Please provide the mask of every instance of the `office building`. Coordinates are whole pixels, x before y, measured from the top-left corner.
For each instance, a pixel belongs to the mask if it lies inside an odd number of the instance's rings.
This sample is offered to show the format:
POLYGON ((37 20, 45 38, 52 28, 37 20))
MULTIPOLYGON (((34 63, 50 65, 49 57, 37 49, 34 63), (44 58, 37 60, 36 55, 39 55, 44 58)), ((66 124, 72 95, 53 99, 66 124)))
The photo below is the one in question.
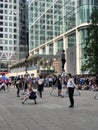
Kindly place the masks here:
POLYGON ((30 55, 37 54, 44 54, 49 55, 51 54, 56 55, 61 53, 62 49, 64 49, 66 53, 66 61, 67 59, 65 70, 66 68, 66 72, 69 72, 73 74, 81 74, 81 66, 84 60, 83 53, 83 48, 85 41, 86 33, 86 29, 88 25, 88 22, 94 6, 98 6, 98 1, 96 0, 30 0, 29 3, 29 49, 30 55))
POLYGON ((26 56, 28 52, 28 48, 27 31, 27 25, 26 27, 27 21, 26 13, 27 5, 26 0, 0 0, 0 72, 7 72, 8 70, 8 65, 14 62, 18 61, 22 58, 26 56))

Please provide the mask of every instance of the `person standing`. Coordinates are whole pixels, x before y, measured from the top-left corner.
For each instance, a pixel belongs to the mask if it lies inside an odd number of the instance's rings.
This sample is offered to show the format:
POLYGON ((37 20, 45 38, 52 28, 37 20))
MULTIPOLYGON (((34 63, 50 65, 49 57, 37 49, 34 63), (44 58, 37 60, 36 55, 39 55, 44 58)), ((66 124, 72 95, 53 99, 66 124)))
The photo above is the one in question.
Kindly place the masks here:
POLYGON ((41 75, 38 81, 38 91, 41 98, 42 98, 42 93, 44 86, 44 79, 41 75))
POLYGON ((58 75, 57 82, 58 93, 59 94, 57 95, 62 97, 61 93, 62 91, 62 79, 61 75, 58 75))
POLYGON ((17 97, 20 97, 19 92, 20 94, 20 77, 18 77, 16 83, 17 93, 17 97))
POLYGON ((74 88, 76 88, 76 86, 73 79, 71 74, 69 73, 67 76, 68 79, 67 84, 68 92, 70 103, 70 104, 69 108, 74 107, 74 97, 73 99, 74 93, 74 88))
POLYGON ((52 80, 53 78, 52 85, 52 89, 50 93, 51 96, 54 90, 55 89, 56 89, 57 80, 57 76, 55 75, 53 75, 53 76, 52 80))
POLYGON ((65 54, 65 50, 62 50, 61 58, 62 66, 62 71, 64 71, 65 61, 66 63, 65 54))

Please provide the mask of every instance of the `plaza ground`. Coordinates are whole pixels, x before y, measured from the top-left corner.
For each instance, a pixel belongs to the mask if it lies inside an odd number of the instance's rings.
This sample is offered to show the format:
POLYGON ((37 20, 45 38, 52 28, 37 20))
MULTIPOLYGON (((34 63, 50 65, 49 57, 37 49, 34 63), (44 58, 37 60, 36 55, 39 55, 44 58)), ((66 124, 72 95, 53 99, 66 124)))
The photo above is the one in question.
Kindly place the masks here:
MULTIPOLYGON (((81 95, 79 96, 75 96, 75 107, 73 108, 68 108, 69 104, 69 100, 67 96, 67 98, 60 98, 56 96, 50 96, 50 88, 45 88, 42 99, 38 97, 37 102, 39 103, 37 104, 33 104, 35 103, 31 100, 29 100, 24 104, 21 103, 21 99, 20 97, 16 97, 16 88, 11 88, 9 92, 0 92, 0 130, 98 130, 98 100, 94 100, 94 98, 93 98, 96 93, 97 92, 89 91, 81 91, 81 95)), ((57 91, 58 90, 55 90, 54 95, 56 95, 57 91)), ((21 90, 21 94, 22 96, 22 92, 21 90)))

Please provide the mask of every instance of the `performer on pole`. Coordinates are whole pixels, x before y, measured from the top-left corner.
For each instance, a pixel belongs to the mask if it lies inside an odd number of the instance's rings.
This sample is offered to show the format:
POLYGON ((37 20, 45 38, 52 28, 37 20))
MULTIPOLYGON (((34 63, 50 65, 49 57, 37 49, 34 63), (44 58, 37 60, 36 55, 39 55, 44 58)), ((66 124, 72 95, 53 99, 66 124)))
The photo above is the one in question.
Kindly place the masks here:
POLYGON ((65 50, 62 50, 61 58, 62 66, 62 71, 64 71, 65 61, 66 63, 65 54, 65 50))

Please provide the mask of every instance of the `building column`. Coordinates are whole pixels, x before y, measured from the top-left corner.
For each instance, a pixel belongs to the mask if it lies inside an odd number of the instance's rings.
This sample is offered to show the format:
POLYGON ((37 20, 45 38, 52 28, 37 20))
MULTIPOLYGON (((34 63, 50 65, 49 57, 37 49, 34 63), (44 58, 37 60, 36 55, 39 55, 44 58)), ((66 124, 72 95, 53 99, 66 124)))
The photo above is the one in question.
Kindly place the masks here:
POLYGON ((42 48, 39 48, 39 54, 42 54, 42 48))
MULTIPOLYGON (((66 51, 66 50, 68 47, 67 37, 63 36, 63 48, 65 51, 65 59, 67 59, 66 54, 67 56, 66 51)), ((67 67, 65 62, 65 68, 64 66, 65 71, 67 71, 67 67)))
POLYGON ((47 56, 49 53, 49 45, 45 45, 46 53, 47 56))
POLYGON ((57 53, 57 44, 54 40, 53 42, 53 54, 56 55, 57 53))
MULTIPOLYGON (((79 42, 80 44, 79 39, 80 36, 78 35, 80 34, 77 28, 76 29, 76 74, 80 74, 80 68, 81 70, 80 66, 81 68, 80 63, 80 58, 79 47, 79 42)), ((76 27, 78 24, 78 20, 77 7, 78 7, 77 0, 75 0, 75 7, 76 21, 76 27)))
POLYGON ((80 68, 81 70, 80 66, 81 68, 80 63, 80 55, 79 51, 80 53, 79 48, 79 32, 76 28, 76 74, 80 74, 80 68))

